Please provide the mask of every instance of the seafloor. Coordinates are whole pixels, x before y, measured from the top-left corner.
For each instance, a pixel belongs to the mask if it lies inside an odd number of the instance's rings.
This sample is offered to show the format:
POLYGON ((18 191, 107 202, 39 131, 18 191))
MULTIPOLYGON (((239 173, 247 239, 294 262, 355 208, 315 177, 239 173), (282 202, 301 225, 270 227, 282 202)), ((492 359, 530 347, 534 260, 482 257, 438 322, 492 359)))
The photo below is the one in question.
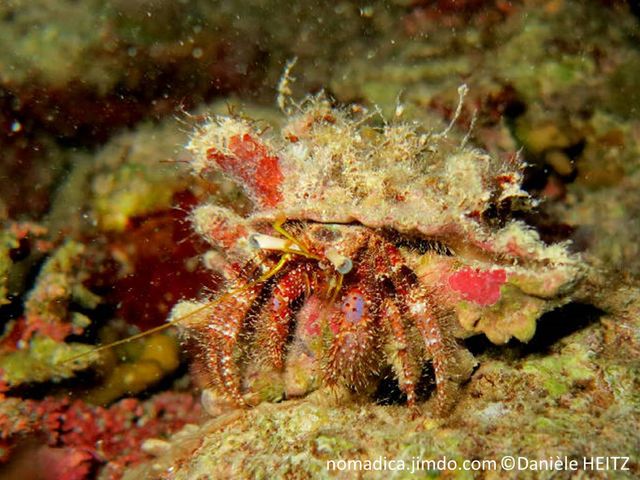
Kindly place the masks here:
POLYGON ((638 478, 640 471, 640 10, 635 0, 416 0, 305 2, 195 0, 190 2, 159 0, 6 0, 0 7, 0 478, 80 480, 130 478, 638 478), (429 377, 420 393, 420 416, 411 414, 394 379, 384 379, 375 392, 361 395, 324 388, 296 400, 276 396, 250 409, 222 408, 206 393, 201 407, 202 374, 190 367, 194 352, 170 329, 68 363, 62 360, 164 323, 175 302, 210 295, 221 289, 221 280, 199 261, 208 248, 187 222, 193 207, 208 200, 248 212, 251 203, 236 186, 220 176, 196 177, 189 174, 186 139, 205 113, 235 113, 277 126, 284 120, 276 105, 276 90, 288 60, 298 58, 287 86, 292 100, 323 90, 339 105, 362 105, 390 120, 445 124, 455 118, 455 133, 504 160, 518 153, 525 161, 524 188, 541 201, 527 220, 546 242, 568 241, 589 270, 588 294, 542 316, 532 340, 495 345, 481 335, 464 340, 479 363, 448 416, 436 415, 429 377), (496 460, 498 465, 471 472, 440 464, 418 471, 331 469, 331 461, 345 460, 443 460, 496 460), (522 457, 523 471, 500 468, 504 456, 522 457), (469 91, 457 116, 458 88, 464 83, 469 91), (535 465, 540 459, 564 462, 552 471, 535 465), (565 467, 570 460, 580 461, 578 470, 565 467))

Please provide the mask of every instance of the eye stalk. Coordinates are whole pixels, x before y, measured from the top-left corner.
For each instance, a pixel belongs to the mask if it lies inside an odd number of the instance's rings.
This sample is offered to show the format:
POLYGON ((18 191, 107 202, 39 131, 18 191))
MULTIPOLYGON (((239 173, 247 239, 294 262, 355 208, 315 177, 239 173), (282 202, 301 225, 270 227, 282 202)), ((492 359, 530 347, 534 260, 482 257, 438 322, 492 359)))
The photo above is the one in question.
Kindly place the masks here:
MULTIPOLYGON (((307 251, 303 250, 301 246, 288 239, 276 237, 260 233, 254 233, 249 236, 248 241, 252 248, 264 250, 271 250, 297 254, 318 260, 322 260, 322 258, 307 251)), ((333 266, 338 273, 344 275, 350 272, 353 267, 353 263, 350 258, 341 254, 334 248, 330 248, 325 251, 325 257, 333 266)))
POLYGON ((248 241, 251 247, 258 249, 266 250, 289 251, 303 252, 298 245, 292 243, 290 240, 259 233, 250 234, 248 241))
POLYGON ((350 272, 353 266, 351 259, 337 252, 336 248, 330 248, 325 251, 325 257, 329 260, 336 270, 338 272, 343 275, 344 275, 350 272))

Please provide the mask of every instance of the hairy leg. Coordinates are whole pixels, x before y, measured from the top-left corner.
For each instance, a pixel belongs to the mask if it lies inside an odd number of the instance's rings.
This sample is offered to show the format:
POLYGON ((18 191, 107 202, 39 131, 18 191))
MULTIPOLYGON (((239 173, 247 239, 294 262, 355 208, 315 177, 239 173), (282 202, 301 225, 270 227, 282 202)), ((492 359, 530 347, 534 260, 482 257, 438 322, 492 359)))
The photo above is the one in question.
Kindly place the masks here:
POLYGON ((357 389, 364 386, 369 376, 374 375, 379 365, 379 337, 380 331, 379 324, 380 296, 373 275, 373 267, 368 258, 360 258, 354 272, 347 284, 339 307, 335 306, 329 321, 329 327, 334 335, 328 350, 327 360, 325 366, 325 380, 328 385, 340 383, 357 389))
POLYGON ((448 412, 455 401, 460 385, 469 378, 476 364, 475 358, 453 337, 453 323, 455 319, 452 314, 439 308, 436 288, 430 289, 421 283, 415 274, 405 263, 401 253, 396 247, 382 238, 380 250, 384 252, 395 291, 400 314, 412 320, 422 339, 426 353, 431 357, 435 374, 437 391, 436 402, 438 413, 443 414, 448 412))
POLYGON ((311 266, 307 261, 290 267, 275 280, 275 284, 269 300, 261 313, 262 321, 259 322, 257 335, 259 351, 265 352, 268 363, 281 370, 284 365, 284 350, 293 315, 292 308, 293 303, 303 295, 309 295, 312 290, 311 266))
POLYGON ((420 376, 421 368, 417 361, 417 358, 411 347, 403 318, 398 307, 391 298, 387 298, 383 302, 381 310, 381 322, 386 328, 389 333, 389 340, 393 346, 392 351, 393 357, 389 359, 397 377, 400 389, 406 394, 408 406, 414 411, 417 409, 415 388, 420 376))
POLYGON ((199 332, 206 356, 207 370, 211 376, 210 380, 219 390, 232 400, 239 405, 244 405, 240 388, 240 378, 237 366, 234 361, 234 354, 238 339, 246 317, 252 305, 262 289, 262 285, 254 285, 246 288, 234 295, 230 295, 225 301, 219 303, 214 309, 207 323, 199 332))

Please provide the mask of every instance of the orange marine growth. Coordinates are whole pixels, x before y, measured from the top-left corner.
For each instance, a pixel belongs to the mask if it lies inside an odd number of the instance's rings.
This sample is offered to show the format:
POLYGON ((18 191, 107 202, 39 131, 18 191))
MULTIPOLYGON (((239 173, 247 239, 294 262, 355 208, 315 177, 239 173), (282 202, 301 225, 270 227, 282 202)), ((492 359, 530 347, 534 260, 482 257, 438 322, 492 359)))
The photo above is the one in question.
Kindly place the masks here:
POLYGON ((264 207, 275 207, 282 199, 279 189, 282 182, 282 174, 277 156, 270 154, 265 146, 248 134, 236 135, 229 138, 228 147, 230 154, 223 154, 214 148, 210 148, 207 152, 207 158, 216 162, 220 169, 244 184, 253 194, 254 199, 264 207))

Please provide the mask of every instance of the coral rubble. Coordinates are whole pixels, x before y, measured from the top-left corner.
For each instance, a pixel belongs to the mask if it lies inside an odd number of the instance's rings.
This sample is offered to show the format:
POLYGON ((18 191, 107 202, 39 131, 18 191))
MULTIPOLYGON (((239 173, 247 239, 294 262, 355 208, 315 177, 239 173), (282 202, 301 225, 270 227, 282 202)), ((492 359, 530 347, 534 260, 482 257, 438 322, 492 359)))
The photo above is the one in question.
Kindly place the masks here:
POLYGON ((90 406, 79 400, 57 399, 49 398, 41 401, 13 399, 4 399, 0 407, 0 454, 5 461, 14 449, 17 458, 7 465, 0 467, 0 475, 17 475, 29 478, 55 478, 73 480, 86 478, 99 465, 106 465, 99 476, 104 480, 120 478, 130 465, 138 463, 151 457, 141 447, 145 440, 179 430, 188 423, 198 422, 200 413, 200 407, 190 394, 166 392, 145 401, 134 399, 125 399, 107 408, 90 406), (44 438, 44 443, 39 446, 28 442, 28 438, 35 435, 44 438), (34 463, 32 458, 37 458, 42 461, 34 463))

